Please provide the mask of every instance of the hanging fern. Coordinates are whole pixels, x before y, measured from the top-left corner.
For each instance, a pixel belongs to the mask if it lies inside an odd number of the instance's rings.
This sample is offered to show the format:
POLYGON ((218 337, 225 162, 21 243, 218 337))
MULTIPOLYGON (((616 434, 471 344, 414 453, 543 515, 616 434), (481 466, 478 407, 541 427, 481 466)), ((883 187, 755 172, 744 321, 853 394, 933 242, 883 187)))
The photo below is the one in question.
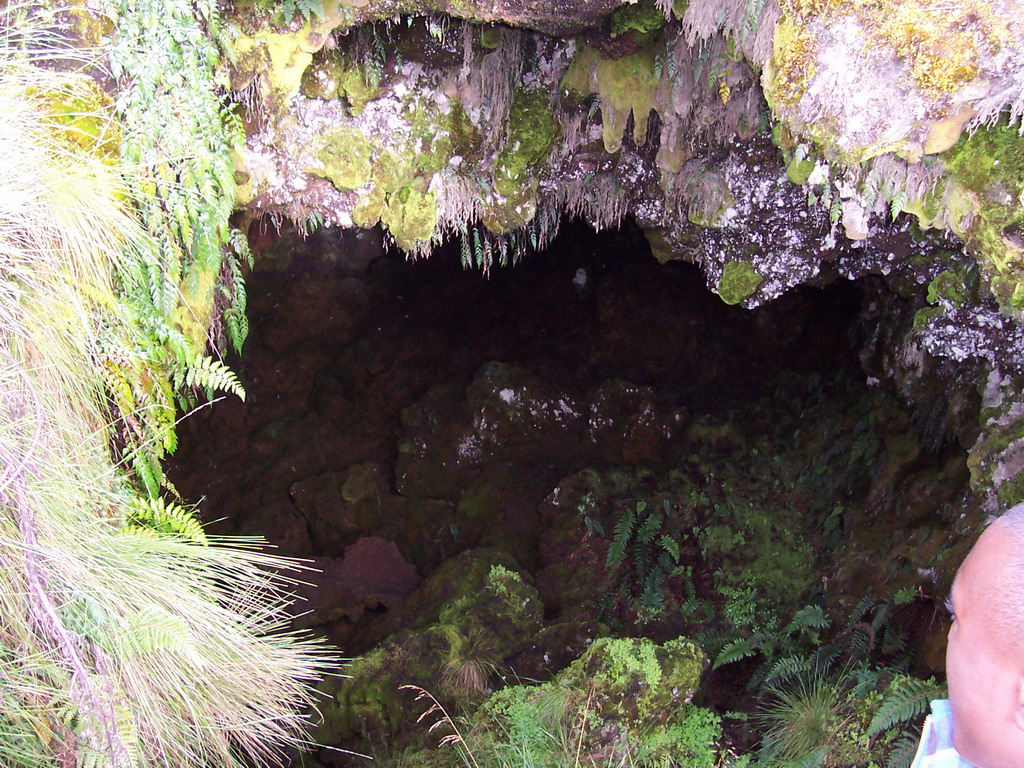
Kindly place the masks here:
POLYGON ((246 396, 245 392, 235 373, 223 363, 209 356, 199 355, 188 366, 174 370, 174 384, 177 389, 200 387, 210 392, 215 391, 224 391, 234 394, 244 401, 246 396))
POLYGON ((908 198, 906 189, 902 188, 895 192, 890 200, 891 217, 894 222, 898 215, 906 209, 907 199, 908 198))
MULTIPOLYGON (((252 261, 243 235, 227 223, 234 206, 234 153, 240 149, 244 138, 241 123, 229 108, 215 74, 220 45, 226 46, 226 35, 215 0, 108 0, 106 10, 115 27, 109 49, 111 69, 120 86, 116 106, 123 131, 121 158, 134 171, 125 178, 149 238, 126 252, 117 274, 120 321, 142 331, 130 346, 119 341, 115 330, 102 329, 98 352, 108 393, 117 449, 140 486, 151 496, 167 485, 161 462, 176 447, 174 395, 170 385, 220 389, 242 395, 237 379, 202 355, 209 337, 219 342, 223 329, 231 346, 240 351, 248 331, 243 265, 252 261)), ((190 405, 191 393, 183 393, 182 405, 190 405)))
POLYGON ((297 17, 301 17, 306 22, 312 21, 314 18, 322 21, 326 18, 323 0, 281 0, 275 11, 275 18, 279 23, 288 24, 297 17))
POLYGON ((842 215, 843 206, 843 202, 840 196, 837 194, 831 201, 829 207, 829 217, 831 225, 834 226, 838 223, 842 215))

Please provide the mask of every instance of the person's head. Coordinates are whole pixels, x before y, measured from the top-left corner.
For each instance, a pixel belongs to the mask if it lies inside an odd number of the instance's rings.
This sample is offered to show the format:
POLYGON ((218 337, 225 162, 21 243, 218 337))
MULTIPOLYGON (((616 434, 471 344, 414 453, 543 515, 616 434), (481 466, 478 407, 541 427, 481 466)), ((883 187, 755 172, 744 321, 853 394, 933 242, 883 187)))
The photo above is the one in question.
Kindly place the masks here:
POLYGON ((980 768, 1004 768, 1024 766, 1024 508, 1024 504, 1014 507, 985 531, 964 560, 955 578, 951 596, 954 621, 949 632, 946 661, 949 694, 954 720, 954 745, 962 757, 980 768))

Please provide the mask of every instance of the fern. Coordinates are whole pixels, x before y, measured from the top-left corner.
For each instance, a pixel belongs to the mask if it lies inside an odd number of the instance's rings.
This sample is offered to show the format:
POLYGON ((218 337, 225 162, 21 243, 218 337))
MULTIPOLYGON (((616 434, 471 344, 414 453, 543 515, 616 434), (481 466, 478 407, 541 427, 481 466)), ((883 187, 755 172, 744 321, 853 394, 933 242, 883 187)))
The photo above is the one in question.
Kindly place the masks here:
POLYGON ((282 0, 275 11, 275 18, 279 23, 288 24, 299 16, 306 22, 312 21, 314 17, 322 22, 326 18, 323 0, 282 0))
POLYGON ((176 652, 182 652, 190 646, 189 628, 182 619, 167 612, 152 608, 133 617, 113 640, 119 655, 131 656, 149 654, 165 650, 176 652))
POLYGON ((606 559, 606 567, 611 568, 618 567, 625 559, 627 546, 633 533, 636 521, 636 515, 633 510, 629 510, 620 518, 615 527, 614 534, 606 559))
MULTIPOLYGON (((220 341, 222 328, 234 349, 241 349, 248 331, 243 265, 252 261, 243 234, 229 227, 235 188, 233 155, 244 141, 242 125, 227 105, 217 81, 218 42, 228 39, 214 0, 113 0, 107 5, 114 28, 109 51, 112 74, 122 83, 116 106, 123 127, 122 160, 134 170, 125 179, 149 238, 126 252, 117 274, 119 322, 142 331, 130 346, 116 343, 117 331, 102 328, 99 352, 118 448, 139 485, 153 496, 167 483, 159 462, 176 447, 173 382, 180 387, 189 378, 237 393, 241 391, 238 382, 200 359, 209 335, 220 341), (184 333, 172 326, 183 315, 192 319, 184 333), (213 293, 199 290, 207 281, 216 284, 213 293)), ((182 393, 183 403, 191 402, 192 393, 182 393)))
POLYGON ((470 269, 473 265, 472 255, 470 249, 468 229, 464 226, 461 232, 460 243, 460 261, 463 269, 470 269))
POLYGON ((919 741, 917 737, 913 735, 906 735, 899 738, 895 743, 886 763, 886 768, 908 768, 915 756, 919 741))
POLYGON ((840 196, 836 195, 831 201, 829 207, 829 217, 831 225, 834 226, 838 223, 842 215, 843 202, 840 196))
POLYGON ((174 503, 168 503, 158 498, 136 499, 129 509, 129 525, 142 527, 165 533, 178 535, 205 546, 208 542, 204 529, 193 513, 174 503))
POLYGON ((209 356, 199 355, 187 367, 175 371, 174 383, 177 388, 196 387, 202 387, 209 392, 216 391, 224 391, 234 394, 244 401, 246 396, 245 391, 233 371, 221 362, 209 356))
POLYGON ((932 699, 944 698, 946 689, 932 678, 924 679, 906 678, 888 688, 886 697, 875 714, 868 728, 868 736, 874 736, 898 724, 906 722, 925 713, 932 699))
POLYGON ((814 667, 812 660, 806 656, 796 655, 780 659, 770 666, 769 670, 764 677, 764 682, 774 682, 781 684, 809 673, 814 667))
POLYGON ((813 629, 826 630, 830 625, 829 620, 823 608, 819 605, 807 605, 796 612, 789 623, 782 632, 785 634, 792 634, 809 629, 813 629))
POLYGON ((868 591, 860 600, 852 611, 850 612, 848 622, 844 628, 843 632, 849 632, 864 616, 875 604, 875 599, 872 592, 868 591))
POLYGON ((681 554, 679 544, 673 537, 663 533, 658 540, 663 549, 671 558, 675 564, 679 564, 681 554))
POLYGON ((751 638, 743 638, 735 640, 725 645, 716 658, 712 666, 713 670, 730 663, 732 663, 754 655, 760 650, 760 639, 756 636, 751 638))
POLYGON ((907 202, 907 194, 906 190, 901 188, 892 197, 890 201, 891 215, 893 222, 897 218, 900 213, 905 210, 907 202))
MULTIPOLYGON (((656 513, 647 517, 637 530, 636 539, 637 543, 641 545, 647 545, 651 543, 661 528, 663 523, 663 517, 660 513, 656 513)), ((637 510, 639 515, 642 511, 639 503, 637 510)))

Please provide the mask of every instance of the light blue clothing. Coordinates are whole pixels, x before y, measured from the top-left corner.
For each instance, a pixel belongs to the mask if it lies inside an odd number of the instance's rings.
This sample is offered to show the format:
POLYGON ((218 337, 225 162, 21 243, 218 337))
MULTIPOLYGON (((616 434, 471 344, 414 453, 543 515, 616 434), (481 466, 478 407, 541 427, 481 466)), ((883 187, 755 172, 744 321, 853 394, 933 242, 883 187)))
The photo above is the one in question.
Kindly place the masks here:
POLYGON ((948 700, 933 700, 931 704, 931 713, 925 720, 920 744, 910 768, 974 768, 971 764, 962 759, 953 746, 953 721, 951 708, 948 700))

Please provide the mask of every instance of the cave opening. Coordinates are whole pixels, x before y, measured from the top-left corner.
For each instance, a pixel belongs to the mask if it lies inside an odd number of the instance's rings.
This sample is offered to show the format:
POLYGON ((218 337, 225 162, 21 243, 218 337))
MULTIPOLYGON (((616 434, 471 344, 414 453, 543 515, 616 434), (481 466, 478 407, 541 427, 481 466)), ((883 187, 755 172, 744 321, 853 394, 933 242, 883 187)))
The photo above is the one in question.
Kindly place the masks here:
MULTIPOLYGON (((441 247, 429 258, 412 261, 384 248, 379 233, 323 229, 306 238, 287 234, 266 249, 248 280, 251 330, 243 357, 231 361, 248 392, 247 402, 219 401, 184 420, 171 478, 185 498, 203 498, 201 513, 211 532, 264 536, 283 554, 313 560, 295 625, 324 635, 347 655, 384 653, 407 662, 372 671, 373 691, 335 696, 339 706, 321 742, 369 750, 382 737, 404 745, 419 712, 398 715, 382 701, 407 682, 430 687, 444 700, 473 700, 508 676, 543 681, 566 667, 598 637, 698 638, 712 658, 734 637, 768 627, 776 631, 810 605, 869 622, 883 605, 904 616, 888 655, 921 670, 934 669, 939 597, 919 590, 919 570, 933 567, 969 489, 965 452, 950 431, 940 402, 928 414, 905 409, 890 384, 875 377, 868 350, 881 334, 871 303, 899 301, 878 277, 796 288, 754 311, 724 304, 695 265, 655 260, 639 228, 629 222, 598 234, 583 224, 566 224, 549 249, 487 274, 461 268, 458 244, 441 247), (451 678, 452 656, 481 661, 478 676, 451 678), (517 593, 504 574, 529 592, 507 616, 492 604, 517 593)), ((710 674, 699 698, 721 709, 749 706, 742 663, 710 674)))

